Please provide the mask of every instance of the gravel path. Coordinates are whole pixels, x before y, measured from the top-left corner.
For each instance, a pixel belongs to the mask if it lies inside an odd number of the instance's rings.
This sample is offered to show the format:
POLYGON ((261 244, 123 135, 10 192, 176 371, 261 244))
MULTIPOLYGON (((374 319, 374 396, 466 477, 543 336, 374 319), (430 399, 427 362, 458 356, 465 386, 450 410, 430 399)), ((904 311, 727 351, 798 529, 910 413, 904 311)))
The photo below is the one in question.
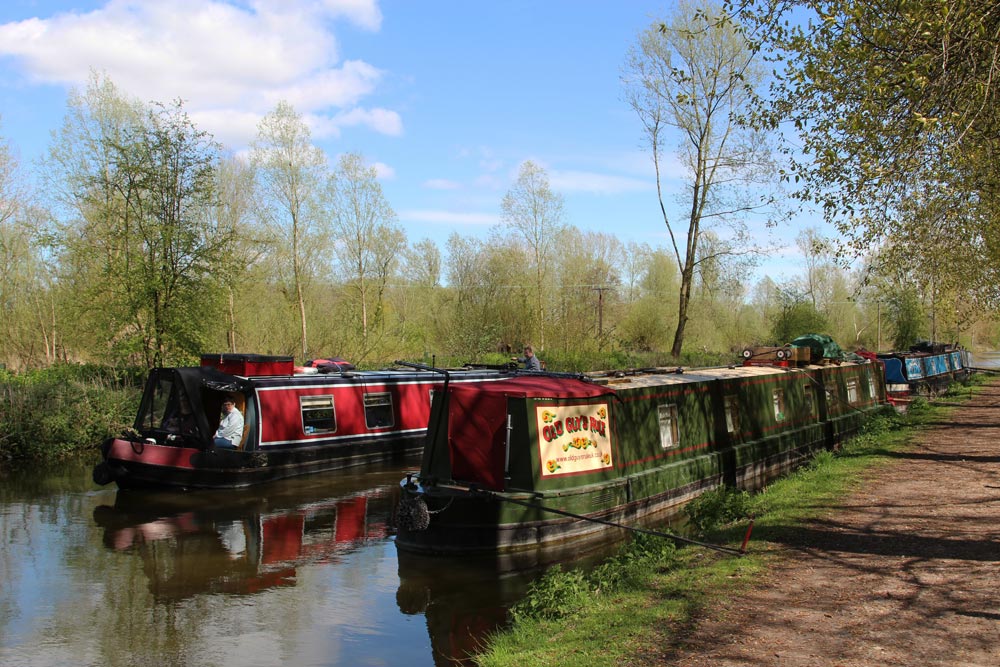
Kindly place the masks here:
POLYGON ((802 666, 1000 666, 1000 385, 998 381, 923 435, 912 451, 896 454, 898 461, 872 473, 870 481, 821 520, 816 520, 797 533, 781 561, 754 590, 729 600, 702 620, 681 645, 647 657, 649 665, 789 667, 802 666))

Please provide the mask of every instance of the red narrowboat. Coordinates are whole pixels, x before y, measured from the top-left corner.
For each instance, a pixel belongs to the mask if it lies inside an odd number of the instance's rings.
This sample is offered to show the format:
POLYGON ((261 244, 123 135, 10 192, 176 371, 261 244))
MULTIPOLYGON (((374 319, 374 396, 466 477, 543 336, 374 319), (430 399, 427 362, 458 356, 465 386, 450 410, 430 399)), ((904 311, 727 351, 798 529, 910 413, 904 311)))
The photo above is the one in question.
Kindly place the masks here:
POLYGON ((121 488, 237 488, 294 476, 406 457, 420 452, 428 422, 432 392, 453 383, 504 378, 506 371, 486 368, 462 368, 444 373, 417 366, 376 371, 358 371, 340 361, 327 361, 296 368, 291 357, 238 354, 203 355, 200 367, 155 368, 149 375, 134 426, 123 436, 108 439, 101 447, 103 459, 93 470, 93 480, 100 485, 115 482, 121 488), (242 428, 221 445, 217 435, 226 402, 242 417, 242 428))

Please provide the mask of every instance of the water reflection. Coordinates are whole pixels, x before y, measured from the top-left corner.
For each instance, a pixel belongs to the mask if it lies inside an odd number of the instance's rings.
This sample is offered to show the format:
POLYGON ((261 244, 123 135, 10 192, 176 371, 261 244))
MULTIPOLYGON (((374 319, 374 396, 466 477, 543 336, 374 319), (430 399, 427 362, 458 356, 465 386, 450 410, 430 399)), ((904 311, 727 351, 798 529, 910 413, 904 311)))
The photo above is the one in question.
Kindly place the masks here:
POLYGON ((392 539, 398 483, 407 468, 399 466, 316 475, 235 492, 169 493, 127 492, 93 486, 88 465, 64 466, 53 471, 24 471, 0 479, 0 665, 30 666, 155 664, 194 667, 230 664, 267 666, 289 664, 323 667, 399 664, 415 667, 454 665, 482 644, 485 636, 505 624, 508 608, 552 561, 579 554, 522 554, 511 560, 487 560, 423 558, 398 553, 392 539))
POLYGON ((482 649, 484 639, 506 624, 508 608, 523 597, 531 582, 557 562, 569 567, 586 567, 610 555, 619 545, 606 543, 582 553, 578 547, 553 548, 493 558, 446 558, 421 556, 399 551, 399 586, 396 598, 401 612, 410 615, 421 615, 425 617, 436 665, 474 665, 468 656, 482 649))
POLYGON ((392 522, 403 466, 319 475, 234 492, 170 493, 127 492, 93 487, 87 464, 41 473, 25 471, 0 479, 0 665, 43 667, 58 665, 312 665, 320 666, 405 664, 412 667, 453 665, 506 620, 506 607, 523 592, 531 575, 498 574, 495 563, 400 560, 392 539, 392 522))
POLYGON ((364 489, 341 489, 344 495, 330 498, 330 487, 293 483, 231 493, 223 499, 218 492, 195 494, 155 494, 119 491, 113 506, 101 505, 94 509, 94 522, 104 529, 103 544, 114 551, 135 553, 141 558, 151 593, 158 599, 181 599, 204 593, 253 594, 269 588, 296 585, 298 568, 308 564, 332 564, 341 561, 346 554, 390 537, 392 512, 396 502, 398 477, 394 474, 385 480, 369 479, 376 486, 364 489))

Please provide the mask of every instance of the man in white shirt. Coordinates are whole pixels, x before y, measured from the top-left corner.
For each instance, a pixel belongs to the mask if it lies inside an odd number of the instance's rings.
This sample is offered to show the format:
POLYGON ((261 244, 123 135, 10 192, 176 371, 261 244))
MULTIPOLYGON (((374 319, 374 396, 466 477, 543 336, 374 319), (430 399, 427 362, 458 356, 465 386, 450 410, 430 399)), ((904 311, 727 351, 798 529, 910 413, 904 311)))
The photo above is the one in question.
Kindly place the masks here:
POLYGON ((244 424, 243 416, 235 406, 234 400, 228 397, 223 400, 222 408, 224 414, 214 438, 214 444, 217 447, 228 448, 236 448, 241 441, 244 424))

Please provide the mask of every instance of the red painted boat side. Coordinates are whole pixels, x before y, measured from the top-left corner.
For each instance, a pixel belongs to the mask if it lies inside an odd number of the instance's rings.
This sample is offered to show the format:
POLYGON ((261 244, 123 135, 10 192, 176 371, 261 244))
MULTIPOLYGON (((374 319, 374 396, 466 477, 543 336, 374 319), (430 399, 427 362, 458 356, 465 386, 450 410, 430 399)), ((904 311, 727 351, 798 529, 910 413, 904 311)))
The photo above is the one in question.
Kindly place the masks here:
POLYGON ((127 440, 115 439, 112 443, 107 455, 107 460, 126 461, 157 466, 162 466, 183 469, 193 469, 191 458, 200 451, 196 449, 126 441, 127 440))

